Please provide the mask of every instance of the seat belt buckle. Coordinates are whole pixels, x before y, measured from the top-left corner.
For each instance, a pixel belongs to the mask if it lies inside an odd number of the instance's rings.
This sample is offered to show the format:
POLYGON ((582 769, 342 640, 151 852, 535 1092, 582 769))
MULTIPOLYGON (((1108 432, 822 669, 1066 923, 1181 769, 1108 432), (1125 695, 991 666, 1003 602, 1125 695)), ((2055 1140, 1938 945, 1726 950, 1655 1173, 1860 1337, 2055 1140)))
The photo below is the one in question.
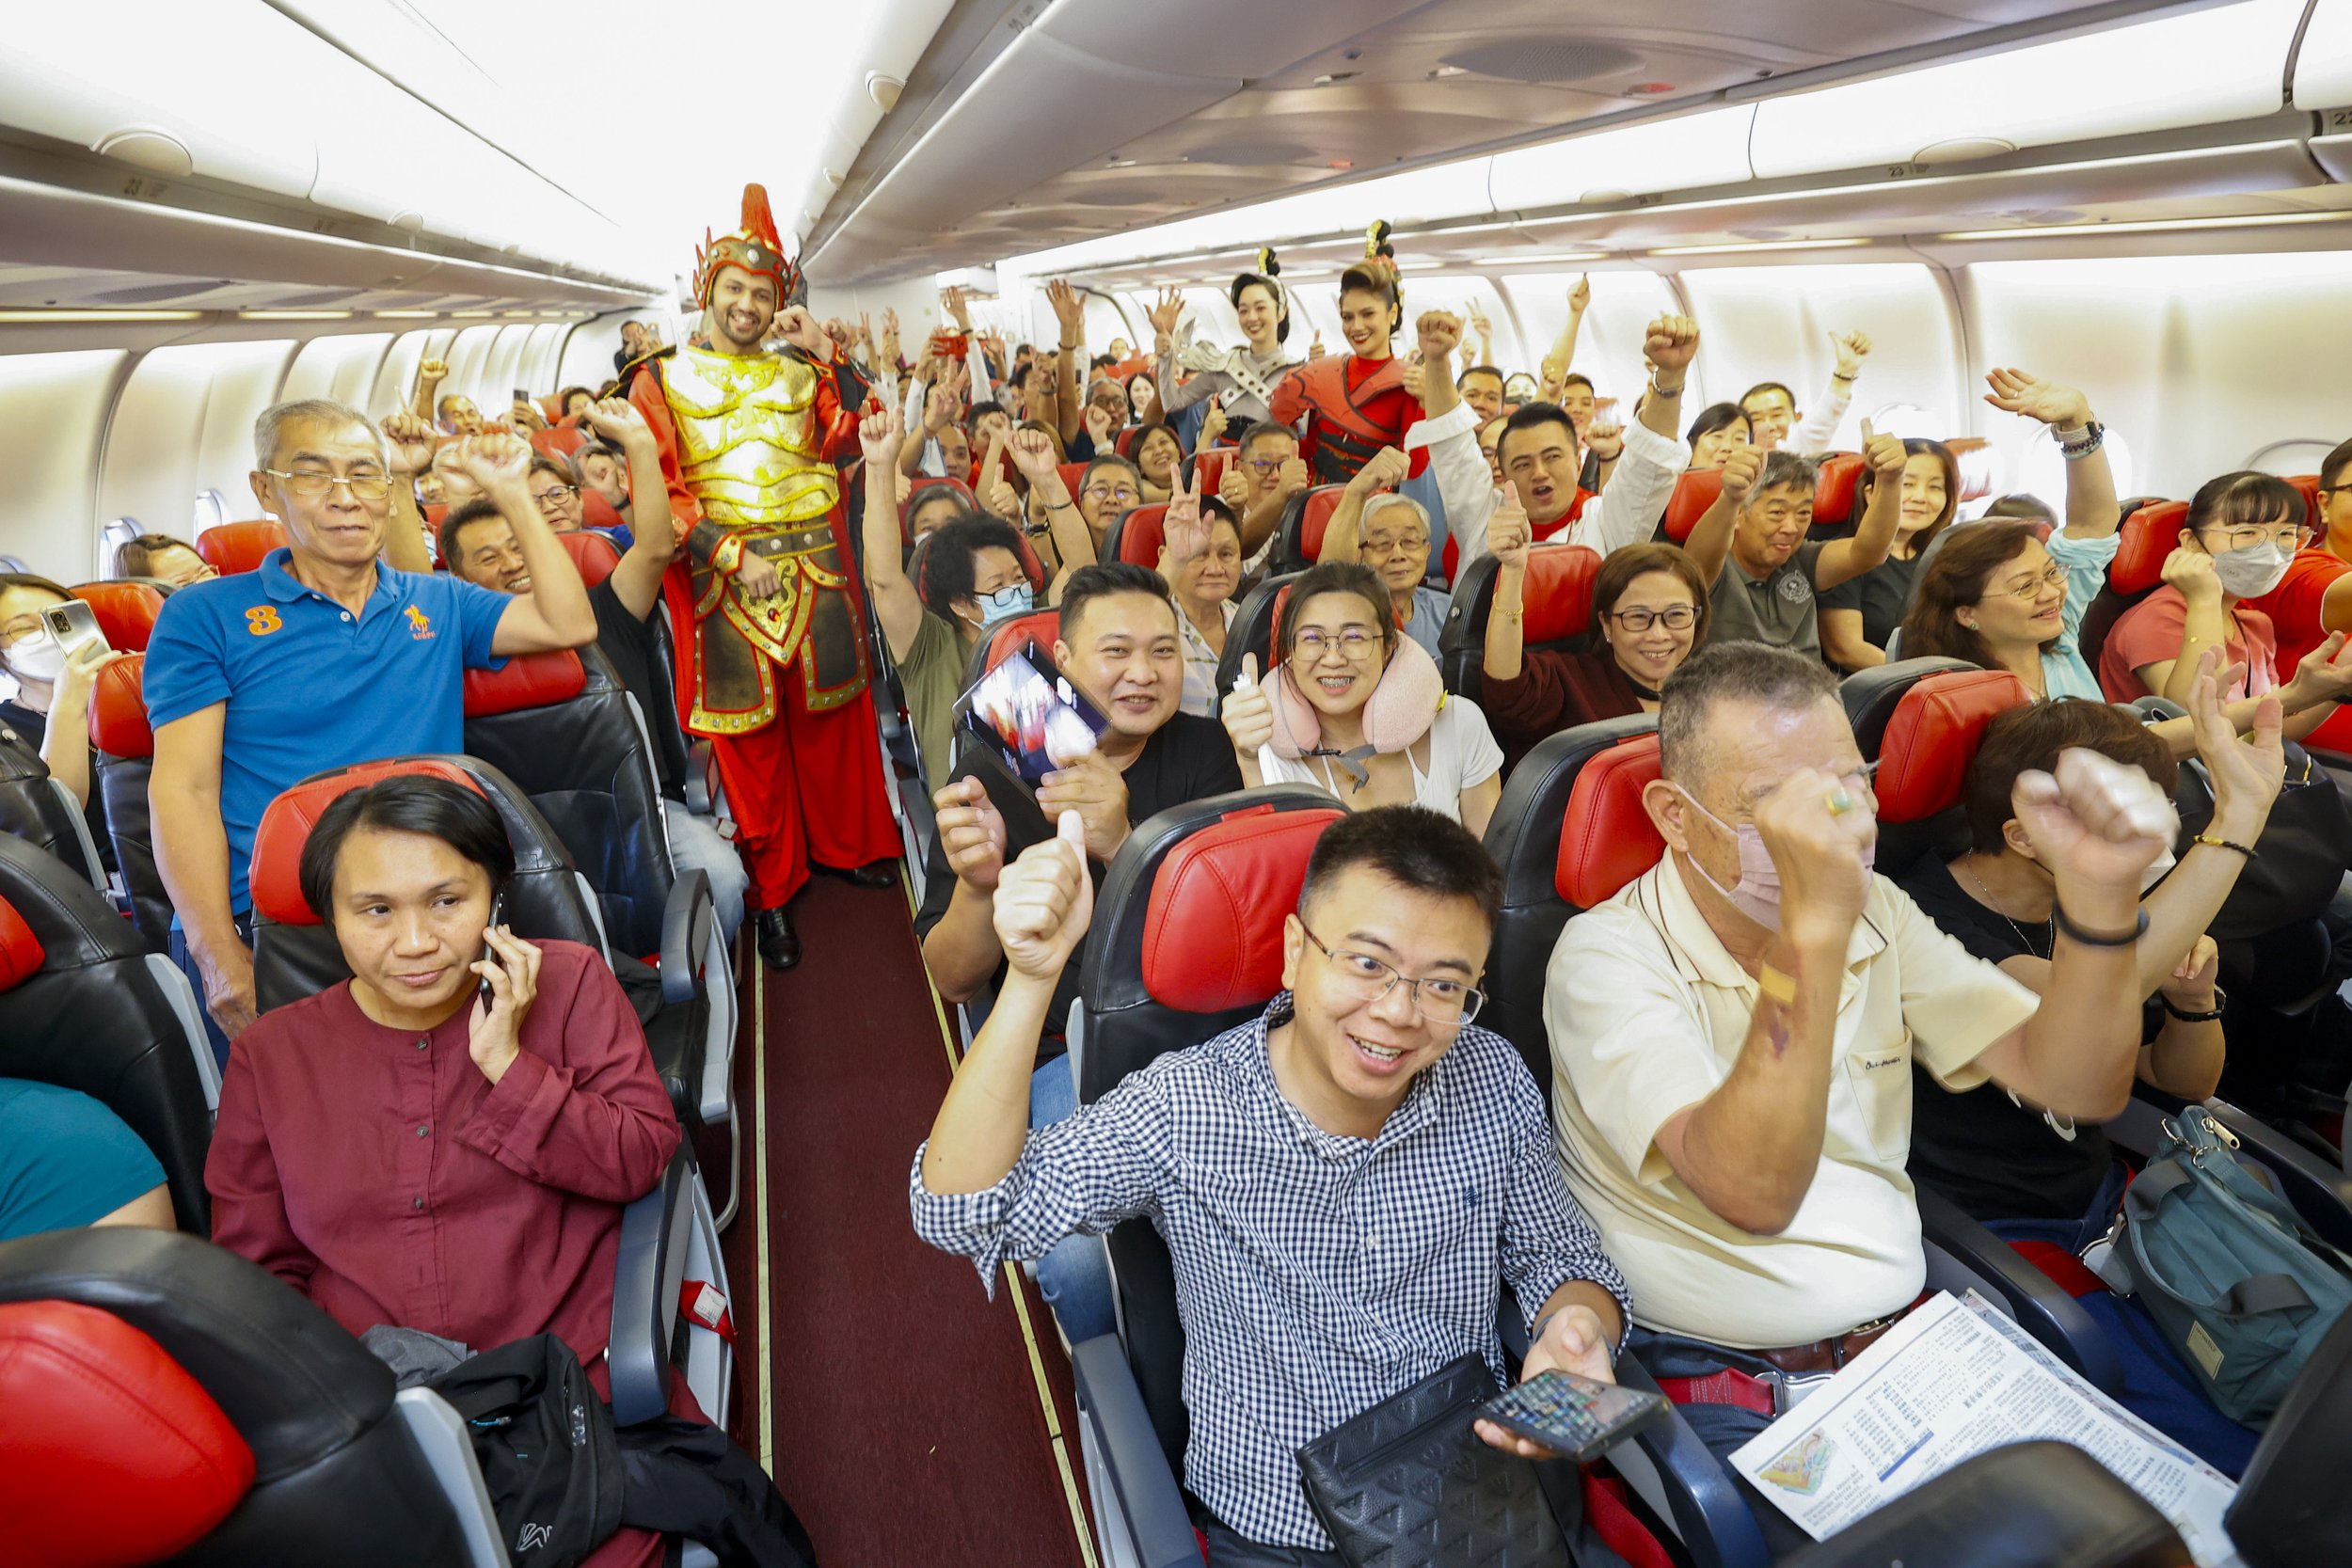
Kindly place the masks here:
POLYGON ((690 1280, 681 1283, 680 1309, 690 1321, 717 1334, 731 1346, 735 1341, 735 1331, 730 1313, 730 1305, 727 1296, 707 1282, 690 1280))
POLYGON ((1791 1373, 1772 1366, 1764 1375, 1772 1386, 1773 1397, 1773 1414, 1775 1418, 1786 1415, 1836 1377, 1836 1370, 1829 1369, 1804 1373, 1791 1373))

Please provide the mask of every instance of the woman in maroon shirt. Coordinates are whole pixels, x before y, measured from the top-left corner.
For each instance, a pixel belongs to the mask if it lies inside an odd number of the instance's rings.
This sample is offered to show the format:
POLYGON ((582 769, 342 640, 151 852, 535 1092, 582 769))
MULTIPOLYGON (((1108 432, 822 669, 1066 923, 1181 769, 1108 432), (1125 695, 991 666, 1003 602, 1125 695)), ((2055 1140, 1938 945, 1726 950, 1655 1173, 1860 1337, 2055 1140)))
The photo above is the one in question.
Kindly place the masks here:
MULTIPOLYGON (((600 956, 573 942, 530 944, 487 923, 495 891, 514 870, 513 854, 494 807, 476 792, 446 780, 405 776, 347 793, 327 809, 308 840, 300 867, 305 899, 333 928, 353 978, 263 1016, 234 1041, 206 1168, 215 1243, 272 1271, 358 1336, 377 1323, 424 1330, 481 1350, 552 1331, 577 1354, 601 1396, 611 1397, 605 1365, 622 1208, 655 1186, 682 1136, 632 1009, 600 956)), ((660 1538, 625 1529, 589 1560, 600 1568, 660 1560, 660 1538)), ((672 1409, 701 1419, 676 1379, 672 1409)))
POLYGON ((1677 545, 1643 542, 1609 553, 1594 577, 1588 652, 1524 647, 1522 598, 1530 535, 1523 512, 1499 507, 1489 526, 1489 545, 1499 563, 1483 653, 1481 700, 1512 768, 1546 736, 1575 725, 1657 709, 1663 682, 1707 636, 1709 604, 1706 582, 1689 555, 1677 545))

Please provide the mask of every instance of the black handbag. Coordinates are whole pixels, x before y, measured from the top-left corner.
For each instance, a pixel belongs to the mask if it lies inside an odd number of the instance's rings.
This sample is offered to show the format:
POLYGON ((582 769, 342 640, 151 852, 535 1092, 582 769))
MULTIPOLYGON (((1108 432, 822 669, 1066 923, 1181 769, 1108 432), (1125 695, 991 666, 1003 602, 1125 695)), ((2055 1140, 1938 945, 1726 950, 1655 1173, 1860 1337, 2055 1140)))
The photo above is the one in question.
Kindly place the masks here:
POLYGON ((1498 1391, 1482 1357, 1468 1354, 1298 1449, 1302 1483, 1312 1507, 1344 1560, 1355 1568, 1552 1568, 1569 1561, 1565 1542, 1531 1461, 1488 1446, 1471 1429, 1477 1407, 1498 1391))
MULTIPOLYGON (((2337 894, 2346 864, 2352 864, 2352 814, 2332 776, 2317 767, 2300 745, 2285 744, 2286 771, 2283 787, 2257 841, 2258 857, 2249 861, 2208 930, 2217 942, 2260 941, 2285 927, 2319 916, 2337 894)), ((2215 803, 2209 775, 2200 759, 2183 759, 2175 797, 2180 811, 2183 852, 2211 821, 2215 803)))
POLYGON ((621 1528, 623 1468, 610 1409, 596 1394, 576 1356, 555 1334, 541 1334, 479 1354, 439 1375, 429 1383, 468 1423, 472 1445, 510 1558, 517 1568, 571 1568, 585 1559, 621 1528))

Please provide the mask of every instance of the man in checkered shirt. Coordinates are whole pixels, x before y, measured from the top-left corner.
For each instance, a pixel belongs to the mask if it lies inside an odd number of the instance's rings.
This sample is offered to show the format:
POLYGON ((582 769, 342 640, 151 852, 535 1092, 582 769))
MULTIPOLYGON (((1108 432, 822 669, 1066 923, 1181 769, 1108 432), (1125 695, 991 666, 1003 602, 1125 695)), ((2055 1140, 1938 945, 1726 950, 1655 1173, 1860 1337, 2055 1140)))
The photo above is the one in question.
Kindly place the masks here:
MULTIPOLYGON (((1204 1521, 1212 1565, 1338 1564, 1297 1478, 1297 1449, 1464 1354, 1480 1353, 1502 1382, 1502 1350, 1495 1327, 1501 1285, 1508 1281, 1532 1332, 1526 1374, 1554 1368, 1607 1380, 1628 1311, 1624 1282, 1564 1186, 1538 1089, 1511 1044, 1472 1025, 1502 881, 1478 841, 1456 822, 1414 806, 1357 813, 1323 833, 1284 934, 1284 991, 1258 1021, 1150 1064, 1067 1120, 1028 1132, 1027 1084, 1055 979, 1089 927, 1093 897, 1075 816, 1003 873, 993 913, 1010 969, 993 1012, 959 1072, 910 1177, 914 1228, 930 1244, 973 1258, 988 1285, 1006 1258, 1036 1258, 1066 1236, 1148 1215, 1169 1245, 1187 1347, 1182 1389, 1192 1420, 1184 1480, 1215 1516, 1204 1521)), ((1486 1440, 1534 1457, 1542 1450, 1482 1421, 1486 1440)))

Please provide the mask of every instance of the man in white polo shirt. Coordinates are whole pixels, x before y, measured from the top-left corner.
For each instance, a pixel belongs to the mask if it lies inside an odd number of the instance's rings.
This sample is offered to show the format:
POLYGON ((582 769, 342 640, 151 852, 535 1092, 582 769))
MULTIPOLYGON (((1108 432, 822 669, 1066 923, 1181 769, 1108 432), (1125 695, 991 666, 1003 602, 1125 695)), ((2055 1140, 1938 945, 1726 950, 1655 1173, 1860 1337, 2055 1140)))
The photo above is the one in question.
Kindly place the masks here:
POLYGON ((2144 774, 2079 749, 2063 753, 2057 774, 2026 773, 2017 782, 2015 811, 2057 883, 2056 958, 2042 997, 1964 951, 1892 882, 1872 875, 1876 805, 1833 678, 1815 658, 1739 641, 1708 645, 1666 683, 1660 716, 1662 778, 1645 788, 1644 805, 1670 849, 1659 865, 1565 927, 1549 969, 1545 1013, 1554 1059, 1555 1122, 1567 1180, 1632 1284, 1641 1347, 1720 1453, 1764 1426, 1786 1385, 1839 1368, 1915 1303, 1926 1268, 1914 1189, 1906 1175, 1915 1060, 1949 1087, 1996 1081, 2029 1102, 2087 1120, 2112 1117, 2127 1102, 2140 1037, 2135 958, 2141 873, 2176 832, 2172 805, 2144 774))

